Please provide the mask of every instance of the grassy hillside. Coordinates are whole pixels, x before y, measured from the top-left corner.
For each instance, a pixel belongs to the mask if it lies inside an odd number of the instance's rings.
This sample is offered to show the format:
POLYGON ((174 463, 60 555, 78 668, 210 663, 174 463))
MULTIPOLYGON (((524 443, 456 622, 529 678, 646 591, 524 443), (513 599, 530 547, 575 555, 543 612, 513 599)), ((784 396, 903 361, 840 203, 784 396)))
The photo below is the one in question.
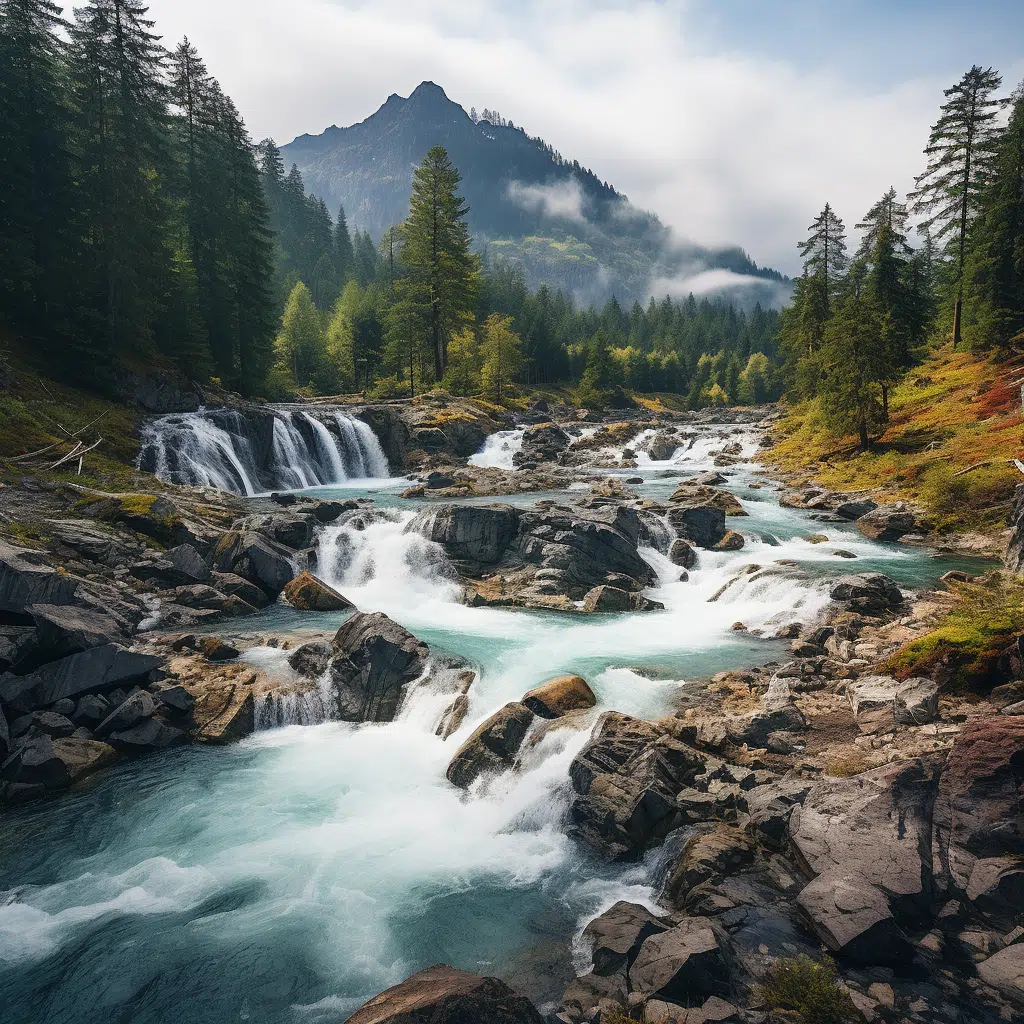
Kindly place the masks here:
POLYGON ((769 458, 779 467, 837 490, 877 489, 884 498, 905 500, 927 511, 939 533, 995 532, 1005 527, 1014 487, 1024 479, 1011 460, 1024 456, 1024 418, 1021 407, 1021 382, 1024 377, 1024 359, 997 363, 990 357, 953 352, 947 345, 910 373, 890 396, 890 425, 868 452, 859 451, 854 437, 836 437, 815 403, 806 403, 793 409, 778 426, 775 446, 769 458))

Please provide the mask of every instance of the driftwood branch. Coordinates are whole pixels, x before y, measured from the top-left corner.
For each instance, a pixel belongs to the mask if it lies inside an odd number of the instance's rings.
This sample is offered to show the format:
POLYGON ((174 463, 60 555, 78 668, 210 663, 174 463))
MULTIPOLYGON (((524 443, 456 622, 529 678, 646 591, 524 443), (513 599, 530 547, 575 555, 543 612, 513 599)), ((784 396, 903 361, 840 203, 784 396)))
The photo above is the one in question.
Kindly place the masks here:
POLYGON ((72 451, 53 464, 50 468, 52 470, 57 468, 67 462, 77 458, 81 459, 85 454, 94 449, 104 440, 101 436, 98 440, 88 447, 83 446, 82 442, 77 442, 72 451))
MULTIPOLYGON (((959 477, 986 466, 1004 463, 1009 463, 1010 460, 1004 459, 992 459, 979 462, 965 468, 954 473, 952 477, 959 477)), ((1015 461, 1019 469, 1022 468, 1019 462, 1015 461)))

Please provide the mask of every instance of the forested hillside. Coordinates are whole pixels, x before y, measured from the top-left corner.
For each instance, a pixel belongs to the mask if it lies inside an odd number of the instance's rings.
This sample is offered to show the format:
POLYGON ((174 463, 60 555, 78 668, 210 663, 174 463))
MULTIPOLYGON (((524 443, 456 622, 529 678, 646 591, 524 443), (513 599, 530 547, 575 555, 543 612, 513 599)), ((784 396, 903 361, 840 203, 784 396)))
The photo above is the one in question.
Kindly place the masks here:
POLYGON ((721 268, 766 281, 735 289, 732 298, 746 306, 779 304, 789 292, 780 273, 756 265, 740 247, 710 249, 677 239, 655 216, 632 205, 625 196, 575 160, 566 159, 550 145, 491 110, 467 112, 434 83, 424 82, 406 99, 393 94, 373 115, 350 127, 332 126, 318 136, 305 135, 280 148, 286 165, 296 164, 311 193, 323 199, 332 212, 342 205, 352 225, 378 239, 406 217, 413 170, 433 145, 443 145, 464 177, 463 193, 469 206, 468 223, 477 246, 522 268, 528 286, 561 289, 580 303, 601 305, 614 295, 620 302, 645 301, 652 283, 659 278, 685 278, 708 268, 721 268))

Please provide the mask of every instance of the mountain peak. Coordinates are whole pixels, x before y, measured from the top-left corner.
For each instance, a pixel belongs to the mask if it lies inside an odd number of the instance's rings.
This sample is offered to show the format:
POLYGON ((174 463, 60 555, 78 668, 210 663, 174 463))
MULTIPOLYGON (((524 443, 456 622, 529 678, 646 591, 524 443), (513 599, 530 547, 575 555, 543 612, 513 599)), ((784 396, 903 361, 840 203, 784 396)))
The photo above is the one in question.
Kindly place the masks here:
POLYGON ((409 96, 409 100, 418 99, 418 100, 441 101, 451 102, 447 96, 443 88, 431 81, 422 81, 409 96))

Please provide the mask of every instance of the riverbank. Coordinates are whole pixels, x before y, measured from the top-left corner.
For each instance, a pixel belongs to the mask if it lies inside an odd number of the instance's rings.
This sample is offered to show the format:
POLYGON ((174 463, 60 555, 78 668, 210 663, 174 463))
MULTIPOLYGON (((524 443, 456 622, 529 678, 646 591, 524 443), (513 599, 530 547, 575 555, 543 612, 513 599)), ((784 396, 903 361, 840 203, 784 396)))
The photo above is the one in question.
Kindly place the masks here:
MULTIPOLYGON (((832 949, 848 996, 866 1015, 991 1020, 1016 997, 1005 981, 1017 944, 1003 919, 1015 900, 1013 864, 1000 864, 981 895, 963 871, 922 859, 945 819, 934 809, 973 772, 969 738, 980 723, 1004 745, 990 770, 997 790, 1020 745, 1010 714, 1017 690, 969 692, 906 678, 886 663, 907 645, 925 638, 953 600, 939 576, 977 577, 988 566, 875 539, 829 508, 780 506, 775 480, 757 466, 760 430, 745 412, 728 425, 675 420, 521 426, 480 445, 469 461, 490 472, 489 494, 448 493, 475 476, 449 452, 426 453, 419 493, 404 497, 410 481, 355 480, 273 500, 170 487, 148 504, 74 492, 17 490, 28 500, 66 503, 45 518, 86 518, 92 535, 73 557, 46 535, 25 572, 60 596, 67 577, 91 600, 94 586, 156 599, 173 618, 146 624, 132 646, 160 664, 132 677, 113 706, 82 741, 111 747, 122 761, 56 799, 8 811, 13 851, 0 922, 18 941, 18 960, 0 978, 9 1006, 39 1005, 45 977, 60 969, 66 996, 109 1017, 111 1003, 75 967, 74 947, 104 948, 102 973, 130 971, 133 991, 156 992, 138 1020, 166 1016, 171 995, 199 1019, 231 1016, 246 999, 270 1020, 342 1019, 370 994, 437 960, 501 977, 571 1024, 602 1014, 667 1019, 695 1000, 722 1019, 763 1020, 761 988, 786 959, 832 949), (264 609, 236 619, 179 602, 206 587, 244 602, 260 590, 264 609), (278 598, 302 560, 327 584, 303 609, 278 598), (850 874, 869 905, 853 909, 811 900, 850 874), (123 733, 138 728, 175 739, 151 756, 127 755, 123 733), (838 861, 816 852, 850 844, 829 822, 853 813, 863 844, 838 861), (862 847, 894 849, 897 868, 879 877, 862 847), (885 831, 894 807, 913 815, 911 838, 885 831), (563 490, 520 493, 521 478, 562 482, 563 490), (506 609, 486 596, 537 598, 534 610, 506 609), (130 698, 136 718, 96 730, 130 698), (939 769, 967 741, 959 777, 939 769), (107 565, 101 547, 133 543, 107 565), (572 613, 539 610, 543 600, 569 603, 572 613), (553 677, 577 682, 536 693, 553 677), (965 963, 988 964, 982 984, 965 963), (177 578, 184 566, 205 580, 177 578)), ((1008 813, 995 795, 971 827, 982 830, 1008 813)), ((59 1004, 47 1000, 41 1019, 61 1019, 59 1004)), ((975 842, 957 825, 957 849, 975 842)))

